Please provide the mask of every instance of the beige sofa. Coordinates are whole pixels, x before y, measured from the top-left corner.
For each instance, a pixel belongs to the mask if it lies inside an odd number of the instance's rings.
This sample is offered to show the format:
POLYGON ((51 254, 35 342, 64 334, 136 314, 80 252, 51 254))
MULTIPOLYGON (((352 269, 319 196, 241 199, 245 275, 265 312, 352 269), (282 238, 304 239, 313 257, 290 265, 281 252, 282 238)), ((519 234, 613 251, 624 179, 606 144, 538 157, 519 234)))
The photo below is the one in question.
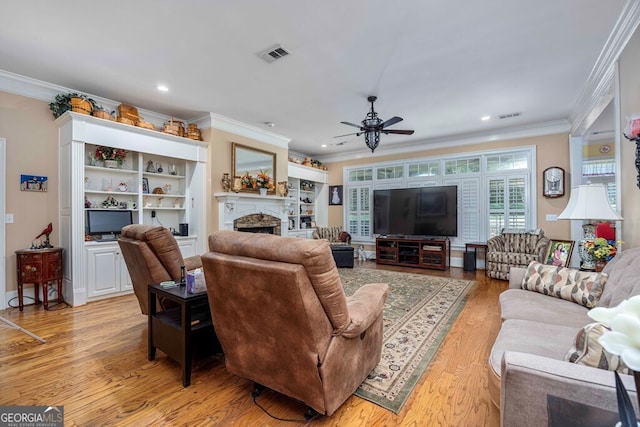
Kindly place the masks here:
MULTIPOLYGON (((501 426, 548 426, 547 399, 549 395, 583 403, 617 413, 616 391, 613 372, 570 362, 564 360, 581 328, 594 321, 586 315, 590 309, 576 303, 537 292, 521 289, 526 268, 511 267, 509 289, 500 295, 501 314, 503 322, 490 354, 489 365, 489 388, 492 399, 501 411, 501 426)), ((612 307, 631 296, 640 294, 640 247, 620 252, 605 268, 608 278, 597 306, 612 307)), ((635 390, 633 376, 621 374, 623 381, 628 390, 635 390)), ((637 406, 636 393, 630 392, 632 403, 637 406)))

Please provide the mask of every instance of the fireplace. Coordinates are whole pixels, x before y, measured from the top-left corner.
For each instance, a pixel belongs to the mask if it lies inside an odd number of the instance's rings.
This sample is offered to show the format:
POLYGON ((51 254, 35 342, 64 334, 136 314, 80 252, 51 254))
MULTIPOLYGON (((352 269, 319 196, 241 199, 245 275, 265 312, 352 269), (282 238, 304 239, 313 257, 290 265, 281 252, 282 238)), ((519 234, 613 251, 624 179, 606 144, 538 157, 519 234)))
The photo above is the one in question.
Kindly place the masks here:
POLYGON ((233 222, 233 229, 239 231, 257 233, 263 233, 281 235, 281 219, 267 214, 258 213, 260 214, 249 214, 236 219, 233 222))
POLYGON ((214 194, 218 207, 218 229, 268 233, 276 235, 287 235, 288 219, 288 212, 294 199, 275 196, 262 196, 250 193, 232 193, 226 192, 214 194))

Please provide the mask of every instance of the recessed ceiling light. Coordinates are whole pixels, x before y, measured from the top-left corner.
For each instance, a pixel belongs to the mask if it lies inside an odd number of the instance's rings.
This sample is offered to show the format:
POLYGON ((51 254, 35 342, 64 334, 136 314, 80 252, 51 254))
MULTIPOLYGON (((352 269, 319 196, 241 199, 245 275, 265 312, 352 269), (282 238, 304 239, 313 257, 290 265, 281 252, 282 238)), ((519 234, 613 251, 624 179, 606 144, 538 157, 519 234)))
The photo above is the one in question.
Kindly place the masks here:
POLYGON ((275 123, 271 122, 264 122, 265 125, 272 128, 275 127, 275 123))
POLYGON ((322 149, 323 148, 326 148, 327 146, 327 144, 321 144, 322 149))
POLYGON ((485 115, 486 116, 482 116, 481 119, 483 121, 485 121, 490 120, 491 116, 485 115))
POLYGON ((162 92, 166 92, 170 89, 167 86, 163 85, 157 85, 157 90, 161 91, 162 92))

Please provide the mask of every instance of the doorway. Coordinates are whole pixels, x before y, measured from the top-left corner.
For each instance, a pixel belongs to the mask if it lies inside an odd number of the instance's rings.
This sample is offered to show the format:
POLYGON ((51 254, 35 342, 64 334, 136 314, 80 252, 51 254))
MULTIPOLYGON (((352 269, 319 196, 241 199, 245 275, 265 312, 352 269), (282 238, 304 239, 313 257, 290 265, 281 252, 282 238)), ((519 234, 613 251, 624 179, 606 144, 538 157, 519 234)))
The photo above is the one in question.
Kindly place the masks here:
POLYGON ((0 137, 0 176, 3 178, 0 184, 0 261, 0 310, 7 308, 6 301, 6 239, 5 235, 6 229, 5 220, 6 196, 6 139, 0 137))

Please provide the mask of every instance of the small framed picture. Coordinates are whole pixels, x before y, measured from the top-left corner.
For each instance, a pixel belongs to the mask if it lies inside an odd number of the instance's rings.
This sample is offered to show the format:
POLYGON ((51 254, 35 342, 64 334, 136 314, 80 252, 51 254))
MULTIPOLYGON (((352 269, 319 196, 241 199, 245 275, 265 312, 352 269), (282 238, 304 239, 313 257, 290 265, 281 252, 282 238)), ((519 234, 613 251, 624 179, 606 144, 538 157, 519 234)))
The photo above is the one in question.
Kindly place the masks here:
POLYGON ((149 188, 148 177, 147 179, 146 177, 142 179, 142 190, 144 194, 149 194, 149 188))
POLYGON ((571 260, 571 256, 573 249, 574 245, 574 241, 566 240, 557 240, 551 239, 548 250, 546 255, 544 264, 551 265, 559 266, 568 267, 571 260))
POLYGON ((44 176, 40 176, 28 175, 20 174, 20 190, 23 191, 48 192, 48 177, 44 176))
POLYGON ((333 186, 329 186, 329 205, 332 206, 339 206, 343 205, 343 186, 341 185, 337 185, 333 186))

